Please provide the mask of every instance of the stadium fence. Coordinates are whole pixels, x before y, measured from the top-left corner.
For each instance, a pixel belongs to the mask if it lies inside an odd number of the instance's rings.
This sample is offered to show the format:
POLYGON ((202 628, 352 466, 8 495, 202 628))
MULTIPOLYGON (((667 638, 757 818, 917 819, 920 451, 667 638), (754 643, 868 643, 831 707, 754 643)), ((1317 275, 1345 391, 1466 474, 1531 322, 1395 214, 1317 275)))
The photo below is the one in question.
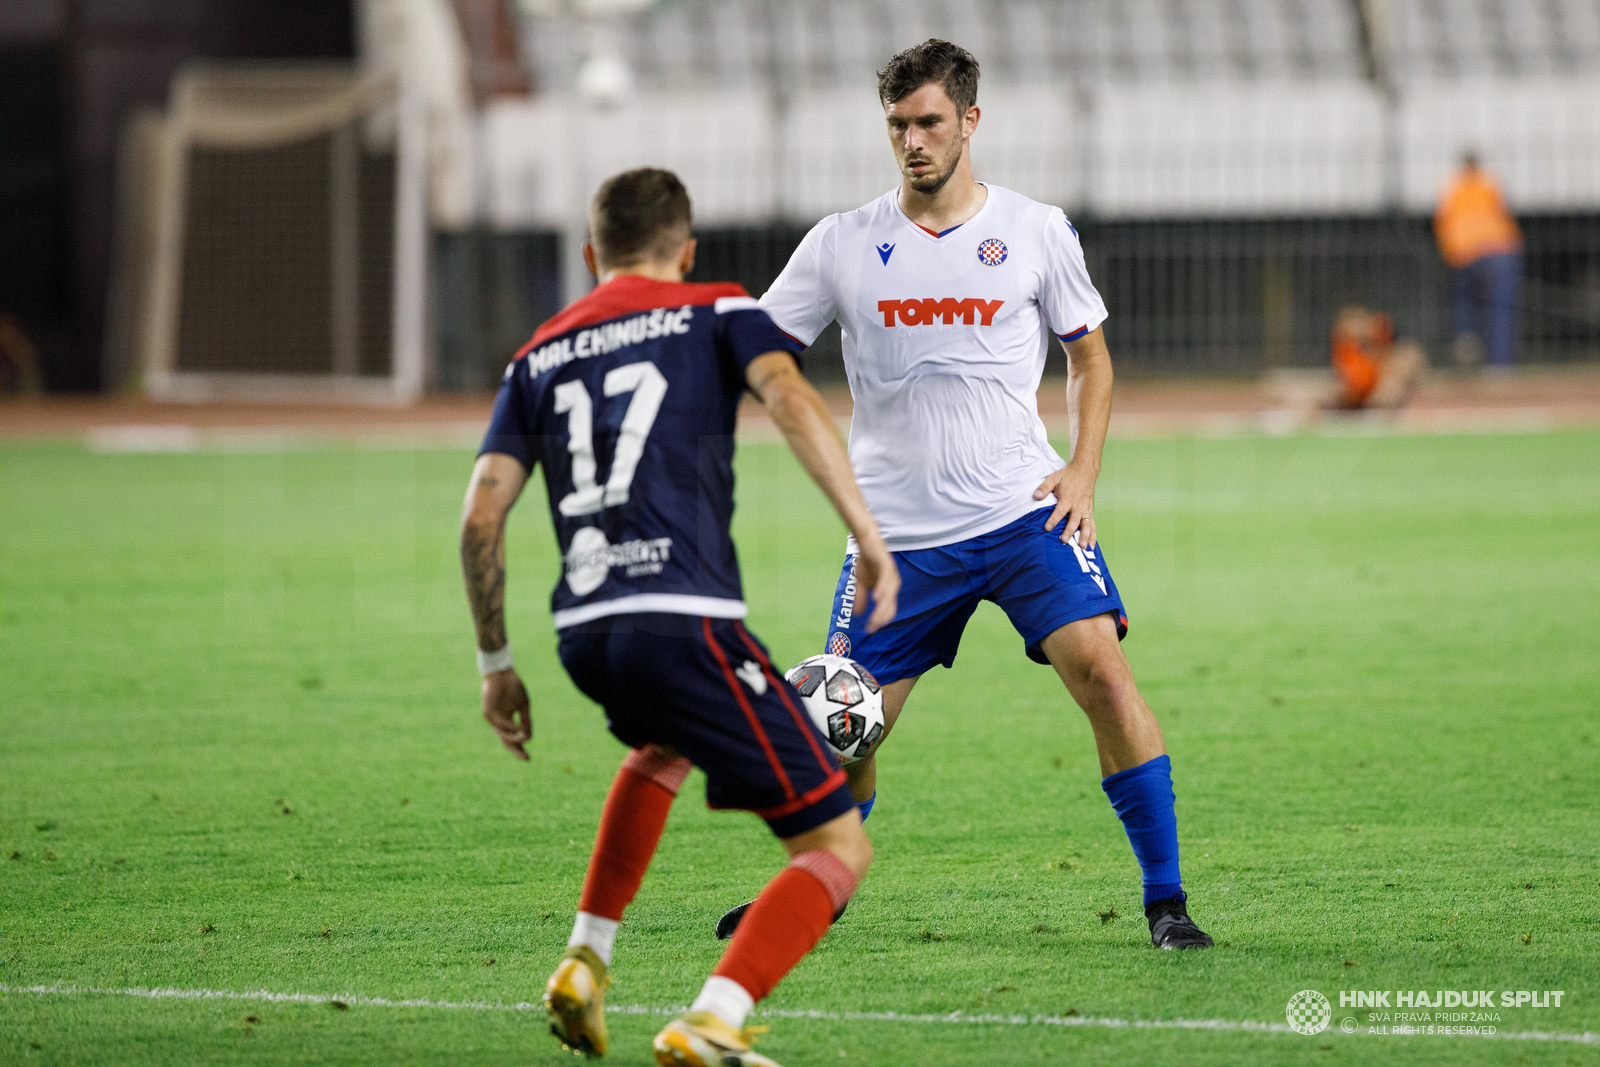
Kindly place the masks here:
MULTIPOLYGON (((1076 218, 1090 271, 1108 306, 1107 335, 1120 372, 1150 375, 1252 376, 1272 369, 1326 367, 1332 319, 1340 306, 1354 301, 1393 314, 1398 332, 1421 343, 1435 365, 1449 365, 1451 332, 1447 270, 1439 259, 1428 217, 1398 215, 1378 218, 1101 220, 1076 218)), ((440 388, 470 390, 492 387, 510 355, 536 325, 561 307, 561 232, 541 231, 439 235, 435 244, 440 388)), ((1529 364, 1600 360, 1600 214, 1549 214, 1521 218, 1527 245, 1519 359, 1529 364)), ((695 280, 734 280, 758 295, 774 280, 809 227, 796 223, 699 229, 695 280)), ((843 366, 837 327, 830 327, 806 356, 807 374, 822 380, 843 381, 843 366)), ((1047 371, 1064 373, 1064 355, 1052 346, 1047 371)))

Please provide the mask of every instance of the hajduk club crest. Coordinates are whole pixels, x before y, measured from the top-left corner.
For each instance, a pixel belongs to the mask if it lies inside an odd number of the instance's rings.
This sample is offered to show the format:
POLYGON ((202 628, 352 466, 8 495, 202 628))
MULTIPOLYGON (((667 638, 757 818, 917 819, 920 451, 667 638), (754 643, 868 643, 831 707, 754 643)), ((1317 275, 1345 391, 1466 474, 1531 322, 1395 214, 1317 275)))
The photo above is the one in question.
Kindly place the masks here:
POLYGON ((1007 248, 1002 240, 991 238, 981 242, 977 250, 977 254, 981 263, 988 266, 997 266, 1003 263, 1007 257, 1007 248))

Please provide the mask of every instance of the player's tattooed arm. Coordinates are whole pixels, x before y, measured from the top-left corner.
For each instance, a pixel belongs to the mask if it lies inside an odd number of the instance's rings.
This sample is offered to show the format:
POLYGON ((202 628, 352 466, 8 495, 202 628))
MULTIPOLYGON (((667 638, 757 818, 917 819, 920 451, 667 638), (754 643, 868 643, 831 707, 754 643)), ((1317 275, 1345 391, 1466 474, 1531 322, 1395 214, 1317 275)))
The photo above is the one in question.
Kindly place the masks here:
POLYGON ((504 611, 505 575, 504 537, 506 518, 526 480, 526 473, 517 460, 505 454, 487 453, 478 459, 472 474, 464 505, 460 539, 460 551, 467 596, 477 632, 478 648, 491 653, 505 647, 507 639, 504 611))
POLYGON ((784 351, 764 353, 749 364, 745 377, 753 393, 761 400, 801 464, 827 496, 856 539, 859 550, 857 557, 858 587, 855 611, 864 610, 868 589, 872 592, 873 606, 867 625, 871 633, 894 619, 900 582, 897 568, 855 480, 844 444, 823 400, 800 373, 792 357, 784 351))
MULTIPOLYGON (((460 545, 464 578, 480 651, 493 652, 507 647, 504 611, 505 579, 504 531, 507 515, 526 481, 527 473, 516 459, 504 454, 485 453, 474 467, 464 506, 460 545)), ((531 709, 527 691, 514 669, 509 668, 484 675, 481 684, 482 712, 504 746, 523 761, 530 759, 524 746, 532 737, 531 709)))
POLYGON ((1064 543, 1077 534, 1079 544, 1088 549, 1098 544, 1094 515, 1094 494, 1110 412, 1113 375, 1112 364, 1101 327, 1064 346, 1069 358, 1068 402, 1071 458, 1067 466, 1049 475, 1034 492, 1035 499, 1043 501, 1053 494, 1057 500, 1044 529, 1053 531, 1060 523, 1060 538, 1064 543))
POLYGON ((477 631, 478 647, 487 652, 497 651, 507 644, 504 616, 504 544, 503 527, 496 529, 465 527, 462 532, 461 555, 468 597, 477 631))

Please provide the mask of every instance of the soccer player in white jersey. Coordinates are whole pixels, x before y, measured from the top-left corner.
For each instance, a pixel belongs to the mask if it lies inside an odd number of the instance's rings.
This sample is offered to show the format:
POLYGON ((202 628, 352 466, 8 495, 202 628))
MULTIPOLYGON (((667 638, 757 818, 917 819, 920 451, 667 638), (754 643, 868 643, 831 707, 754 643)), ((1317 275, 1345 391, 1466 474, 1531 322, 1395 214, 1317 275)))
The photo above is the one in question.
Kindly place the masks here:
MULTIPOLYGON (((1144 904, 1154 945, 1169 949, 1210 947, 1213 941, 1190 920, 1180 876, 1170 763, 1159 724, 1141 696, 1119 644, 1128 627, 1123 605, 1097 540, 1093 501, 1111 403, 1112 367, 1101 327, 1107 311, 1088 274, 1076 231, 1061 210, 973 178, 969 144, 979 124, 978 64, 968 52, 947 42, 932 39, 896 55, 879 75, 878 90, 902 183, 858 210, 826 217, 812 229, 759 303, 801 349, 835 319, 842 327, 844 360, 855 405, 849 440, 851 465, 903 576, 896 621, 869 635, 853 605, 856 545, 848 543, 825 648, 859 661, 881 682, 891 731, 919 677, 935 665, 952 666, 964 625, 981 599, 997 602, 1020 632, 1028 658, 1052 666, 1092 724, 1106 793, 1123 823, 1143 873, 1144 904), (1069 356, 1070 463, 1051 449, 1035 400, 1045 359, 1044 326, 1057 335, 1069 356)), ((876 797, 876 756, 848 767, 852 792, 865 818, 876 797)), ((736 907, 718 924, 718 936, 730 935, 743 913, 736 907)))

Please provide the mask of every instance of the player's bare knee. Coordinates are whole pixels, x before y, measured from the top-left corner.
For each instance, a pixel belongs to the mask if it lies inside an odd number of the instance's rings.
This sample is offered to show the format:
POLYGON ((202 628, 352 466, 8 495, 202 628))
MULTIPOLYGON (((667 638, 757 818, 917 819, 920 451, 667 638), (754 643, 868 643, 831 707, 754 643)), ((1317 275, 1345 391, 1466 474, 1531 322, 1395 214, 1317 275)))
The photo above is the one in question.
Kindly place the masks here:
POLYGON ((1096 653, 1090 660, 1088 667, 1090 684, 1100 691, 1109 695, 1128 696, 1137 696, 1137 689, 1131 668, 1120 648, 1114 645, 1096 653))
POLYGON ((831 854, 848 868, 858 879, 866 873, 873 859, 873 847, 863 829, 858 812, 853 808, 814 829, 784 840, 783 844, 793 859, 810 851, 822 850, 831 854))
POLYGON ((828 846, 828 850, 849 868, 858 880, 865 876, 870 867, 874 857, 874 851, 870 840, 864 832, 858 820, 835 841, 828 846))
POLYGON ((622 769, 635 773, 659 785, 675 797, 692 768, 691 762, 669 747, 651 743, 631 751, 623 760, 622 769))
POLYGON ((642 749, 645 753, 663 761, 674 762, 680 758, 680 754, 671 746, 649 743, 642 749))

